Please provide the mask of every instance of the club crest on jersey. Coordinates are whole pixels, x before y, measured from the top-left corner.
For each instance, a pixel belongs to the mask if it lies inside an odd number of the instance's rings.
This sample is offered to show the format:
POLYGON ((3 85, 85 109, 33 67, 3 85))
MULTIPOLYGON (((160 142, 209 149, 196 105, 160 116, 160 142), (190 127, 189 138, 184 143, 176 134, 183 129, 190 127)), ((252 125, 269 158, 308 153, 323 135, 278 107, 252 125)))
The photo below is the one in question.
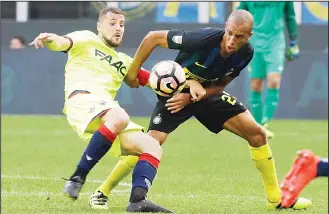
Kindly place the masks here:
POLYGON ((153 123, 156 124, 160 124, 162 120, 161 116, 160 115, 159 113, 155 118, 154 116, 153 123))
POLYGON ((182 44, 182 36, 179 36, 175 35, 172 39, 173 42, 177 44, 182 44))
POLYGON ((118 72, 123 76, 125 76, 127 68, 124 66, 122 61, 112 62, 112 57, 111 55, 107 55, 101 51, 96 49, 95 50, 95 56, 101 60, 101 61, 105 61, 104 60, 108 62, 110 66, 114 67, 115 69, 116 67, 117 72, 118 72))

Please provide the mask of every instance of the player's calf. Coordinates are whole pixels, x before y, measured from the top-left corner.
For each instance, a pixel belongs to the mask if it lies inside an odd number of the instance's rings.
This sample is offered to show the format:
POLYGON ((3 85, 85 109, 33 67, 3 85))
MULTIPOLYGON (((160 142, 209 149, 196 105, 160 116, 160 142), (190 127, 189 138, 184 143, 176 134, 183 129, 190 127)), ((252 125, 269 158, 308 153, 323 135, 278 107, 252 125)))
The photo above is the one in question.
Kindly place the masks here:
MULTIPOLYGON (((148 135, 141 132, 125 132, 120 135, 121 148, 126 151, 130 155, 139 155, 139 158, 134 169, 132 176, 132 189, 129 201, 130 203, 127 209, 129 211, 135 211, 131 210, 129 209, 133 207, 138 207, 137 205, 143 201, 145 201, 147 193, 152 184, 157 172, 158 167, 162 156, 162 149, 158 141, 148 135)), ((154 208, 153 212, 157 211, 156 206, 151 205, 149 212, 154 208)), ((136 212, 139 210, 135 210, 136 212)))
POLYGON ((236 116, 231 118, 224 124, 224 128, 240 136, 249 142, 249 146, 250 154, 255 166, 259 171, 261 175, 263 182, 266 194, 267 199, 271 204, 274 203, 280 202, 281 192, 278 183, 275 167, 274 159, 273 159, 271 150, 267 142, 266 134, 264 128, 257 123, 253 118, 249 111, 244 111, 246 112, 241 113, 236 116))
POLYGON ((264 127, 258 124, 254 124, 254 126, 250 127, 250 133, 249 131, 246 135, 246 139, 251 147, 260 147, 266 144, 267 142, 267 138, 266 131, 264 127))
POLYGON ((129 122, 129 117, 123 109, 119 108, 115 108, 107 111, 102 117, 105 122, 94 134, 91 139, 80 160, 75 171, 71 176, 69 180, 64 187, 64 192, 70 197, 74 199, 78 198, 79 194, 89 172, 108 151, 110 149, 118 134, 122 132, 127 126, 129 122))

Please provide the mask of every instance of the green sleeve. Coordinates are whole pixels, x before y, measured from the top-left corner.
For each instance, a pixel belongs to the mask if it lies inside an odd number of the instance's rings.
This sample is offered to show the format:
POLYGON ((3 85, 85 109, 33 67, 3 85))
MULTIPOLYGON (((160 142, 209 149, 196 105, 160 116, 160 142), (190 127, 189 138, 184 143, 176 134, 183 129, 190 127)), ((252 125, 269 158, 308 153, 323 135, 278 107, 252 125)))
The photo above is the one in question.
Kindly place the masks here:
POLYGON ((246 2, 241 1, 238 7, 237 8, 237 9, 241 9, 248 10, 248 6, 246 2))
POLYGON ((288 31, 290 40, 296 40, 298 36, 298 26, 297 24, 295 15, 293 2, 285 2, 285 17, 288 31))

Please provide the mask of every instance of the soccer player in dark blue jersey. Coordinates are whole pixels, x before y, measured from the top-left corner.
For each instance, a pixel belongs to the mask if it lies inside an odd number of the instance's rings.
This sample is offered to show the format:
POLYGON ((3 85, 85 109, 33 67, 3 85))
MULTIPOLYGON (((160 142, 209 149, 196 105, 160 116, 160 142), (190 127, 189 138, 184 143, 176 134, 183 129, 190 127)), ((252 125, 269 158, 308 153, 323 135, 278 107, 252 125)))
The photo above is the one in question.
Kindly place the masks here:
MULTIPOLYGON (((225 129, 245 139, 248 143, 251 156, 262 177, 267 199, 267 208, 272 209, 281 208, 281 191, 279 186, 273 157, 269 146, 264 128, 257 123, 246 107, 234 97, 225 92, 224 88, 246 67, 253 57, 253 48, 248 42, 253 33, 253 16, 245 10, 237 10, 230 15, 224 29, 212 28, 205 28, 193 30, 174 30, 152 31, 144 38, 137 51, 127 74, 126 81, 130 86, 138 87, 138 71, 157 46, 165 48, 180 50, 175 61, 183 67, 187 78, 190 82, 190 88, 179 93, 168 99, 160 96, 152 115, 150 122, 148 134, 155 138, 162 144, 167 139, 168 135, 184 122, 193 116, 199 120, 207 129, 214 133, 218 133, 225 129), (196 95, 197 99, 193 99, 191 94, 196 95)), ((301 209, 312 205, 310 200, 300 198, 290 208, 301 209)))

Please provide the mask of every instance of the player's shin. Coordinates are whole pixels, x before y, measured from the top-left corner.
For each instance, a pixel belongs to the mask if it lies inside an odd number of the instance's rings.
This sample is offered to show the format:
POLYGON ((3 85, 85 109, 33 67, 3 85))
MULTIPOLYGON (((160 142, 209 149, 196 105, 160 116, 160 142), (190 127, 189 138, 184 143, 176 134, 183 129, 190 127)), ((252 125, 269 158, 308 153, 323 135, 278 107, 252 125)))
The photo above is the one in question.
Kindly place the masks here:
POLYGON ((281 191, 279 187, 276 171, 274 159, 273 159, 271 150, 268 144, 266 143, 265 145, 258 147, 253 147, 249 146, 251 158, 252 158, 255 164, 256 168, 260 171, 265 190, 268 201, 274 203, 279 201, 281 196, 281 191))
POLYGON ((129 202, 130 201, 131 203, 135 203, 140 201, 146 199, 146 195, 156 175, 158 166, 160 161, 160 160, 153 156, 153 155, 146 153, 142 153, 144 154, 141 154, 133 172, 132 179, 132 189, 129 202))
POLYGON ((108 151, 111 147, 116 137, 116 134, 115 134, 104 125, 102 125, 94 134, 90 141, 79 162, 76 170, 70 179, 75 178, 73 177, 78 176, 83 180, 81 181, 85 181, 86 177, 89 172, 97 163, 108 151))
POLYGON ((135 166, 138 160, 138 156, 125 156, 120 158, 120 159, 106 180, 96 191, 100 191, 101 192, 106 196, 108 197, 111 192, 125 177, 131 173, 135 166))
POLYGON ((262 92, 258 92, 251 90, 250 95, 250 100, 251 110, 252 114, 256 121, 256 122, 260 124, 263 118, 263 105, 262 96, 262 92))
POLYGON ((276 109, 278 105, 279 99, 279 88, 268 88, 267 90, 267 94, 265 102, 264 114, 264 118, 263 119, 262 124, 268 123, 273 117, 276 109))

